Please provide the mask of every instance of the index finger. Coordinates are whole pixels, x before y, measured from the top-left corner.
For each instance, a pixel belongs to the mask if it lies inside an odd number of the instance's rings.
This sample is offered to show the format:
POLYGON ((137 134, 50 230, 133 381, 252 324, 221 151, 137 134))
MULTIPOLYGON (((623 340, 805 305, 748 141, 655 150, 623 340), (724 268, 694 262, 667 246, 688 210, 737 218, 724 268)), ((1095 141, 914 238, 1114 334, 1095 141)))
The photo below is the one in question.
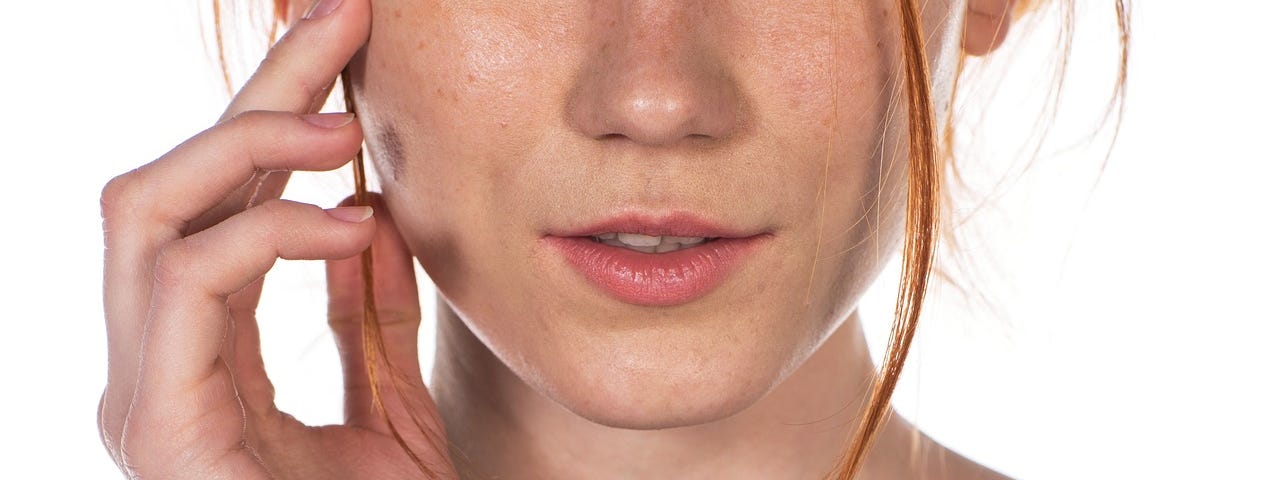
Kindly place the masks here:
POLYGON ((320 107, 338 76, 355 54, 368 41, 371 18, 369 0, 318 0, 272 48, 250 79, 236 95, 218 122, 244 112, 254 110, 289 111, 296 113, 313 113, 320 107))
MULTIPOLYGON (((355 54, 367 42, 370 30, 371 12, 369 0, 316 0, 314 4, 272 48, 255 73, 236 95, 220 119, 220 123, 242 113, 255 110, 286 111, 303 114, 316 112, 327 97, 336 79, 355 54)), ((190 233, 197 232, 255 204, 281 196, 290 175, 287 171, 275 172, 258 172, 218 205, 191 222, 190 233)))

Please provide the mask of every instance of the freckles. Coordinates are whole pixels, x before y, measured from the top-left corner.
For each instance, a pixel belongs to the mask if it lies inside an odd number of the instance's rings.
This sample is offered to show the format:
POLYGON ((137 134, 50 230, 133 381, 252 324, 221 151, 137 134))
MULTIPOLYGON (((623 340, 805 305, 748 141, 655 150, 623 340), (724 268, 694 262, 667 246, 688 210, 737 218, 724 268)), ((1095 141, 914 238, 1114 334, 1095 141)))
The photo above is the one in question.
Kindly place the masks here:
POLYGON ((468 18, 459 25, 462 38, 463 68, 467 73, 465 77, 469 83, 504 84, 510 88, 510 79, 517 77, 521 66, 527 63, 529 54, 526 47, 534 42, 524 36, 518 29, 509 27, 494 19, 478 19, 468 18))

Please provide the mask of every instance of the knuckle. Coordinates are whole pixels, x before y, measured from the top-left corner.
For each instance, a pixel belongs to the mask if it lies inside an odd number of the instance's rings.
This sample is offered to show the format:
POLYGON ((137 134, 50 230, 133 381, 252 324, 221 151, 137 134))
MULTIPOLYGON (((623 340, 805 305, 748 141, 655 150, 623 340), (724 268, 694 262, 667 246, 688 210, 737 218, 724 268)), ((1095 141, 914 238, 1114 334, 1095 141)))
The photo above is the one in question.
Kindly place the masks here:
POLYGON ((264 110, 249 110, 236 113, 215 127, 220 130, 216 135, 226 140, 235 154, 248 160, 249 167, 248 174, 261 170, 261 165, 279 163, 280 157, 287 157, 288 151, 286 145, 291 137, 286 119, 293 116, 287 113, 264 110))
POLYGON ((378 312, 378 316, 379 324, 385 328, 391 328, 402 329, 406 328, 417 329, 421 322, 421 317, 420 313, 416 311, 394 310, 385 309, 378 312))
POLYGON ((259 240, 271 244, 276 248, 293 243, 301 239, 298 227, 311 209, 320 210, 316 206, 304 203, 280 199, 272 199, 259 206, 261 214, 265 216, 266 226, 259 230, 259 240))
MULTIPOLYGON (((296 91, 303 92, 313 99, 321 94, 327 85, 323 85, 309 76, 298 72, 298 65, 288 55, 287 49, 281 48, 272 48, 258 65, 257 74, 276 76, 277 81, 281 81, 283 87, 290 88, 296 91)), ((276 47, 286 44, 286 40, 282 38, 276 47)), ((286 36, 286 38, 295 32, 291 30, 286 36)))
POLYGON ((274 198, 265 201, 253 209, 255 214, 265 218, 260 219, 266 226, 259 232, 265 235, 274 236, 278 234, 278 230, 281 226, 290 224, 292 219, 302 210, 302 204, 287 200, 274 198))
POLYGON ((261 213, 268 217, 272 228, 297 222, 296 219, 301 215, 321 213, 322 209, 316 205, 300 202, 276 198, 265 201, 256 208, 261 208, 261 213))
POLYGON ((182 285, 191 274, 193 267, 193 256, 185 239, 180 239, 169 243, 162 247, 157 254, 153 268, 154 281, 158 286, 171 287, 182 285))
POLYGON ((256 75, 261 73, 278 69, 284 66, 285 64, 282 58, 283 54, 281 46, 287 38, 292 38, 294 34, 294 30, 289 30, 266 54, 259 63, 255 71, 256 75))
MULTIPOLYGON (((402 331, 407 329, 416 331, 421 323, 421 313, 410 309, 404 309, 378 308, 375 315, 377 317, 369 320, 376 320, 380 329, 402 331)), ((328 323, 331 329, 337 331, 352 331, 359 333, 365 320, 365 313, 360 311, 342 313, 330 312, 328 319, 328 323)))
POLYGON ((141 400, 132 405, 123 422, 117 446, 119 458, 123 467, 134 469, 149 462, 143 460, 154 460, 175 440, 167 435, 160 435, 174 419, 163 409, 157 409, 146 400, 141 400))
POLYGON ((265 201, 258 206, 263 214, 274 218, 278 218, 290 214, 293 209, 294 202, 277 198, 273 198, 265 201))
POLYGON ((139 169, 128 172, 114 177, 105 184, 101 192, 100 198, 101 214, 104 219, 113 219, 123 213, 132 211, 143 202, 142 198, 144 191, 138 173, 139 169))
POLYGON ((271 112, 260 110, 248 110, 236 113, 219 124, 220 128, 236 130, 237 131, 252 131, 261 129, 271 116, 271 112))
POLYGON ((108 426, 108 417, 106 411, 106 404, 109 387, 105 389, 100 397, 97 414, 97 425, 101 442, 106 450, 113 458, 117 458, 117 438, 116 440, 114 429, 108 426))
POLYGON ((147 451, 150 447, 146 446, 147 438, 145 429, 135 426, 139 422, 131 421, 126 423, 124 430, 120 438, 118 447, 117 462, 121 469, 127 473, 131 478, 143 478, 146 464, 145 460, 147 451))

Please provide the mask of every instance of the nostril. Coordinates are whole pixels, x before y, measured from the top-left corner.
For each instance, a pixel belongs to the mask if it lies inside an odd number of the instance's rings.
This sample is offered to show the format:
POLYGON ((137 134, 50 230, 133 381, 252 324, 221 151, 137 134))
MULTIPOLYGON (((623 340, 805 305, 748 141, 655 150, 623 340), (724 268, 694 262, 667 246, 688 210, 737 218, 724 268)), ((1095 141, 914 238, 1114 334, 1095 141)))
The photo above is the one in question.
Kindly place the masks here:
MULTIPOLYGON (((670 146, 691 141, 698 144, 725 139, 743 124, 747 111, 738 79, 723 68, 723 52, 710 49, 707 43, 677 32, 668 32, 662 35, 628 36, 629 42, 612 43, 609 36, 599 42, 617 47, 589 58, 582 71, 590 73, 577 76, 565 111, 569 125, 589 139, 613 142, 620 140, 647 146, 670 146)), ((622 36, 628 32, 615 32, 610 35, 622 36)))

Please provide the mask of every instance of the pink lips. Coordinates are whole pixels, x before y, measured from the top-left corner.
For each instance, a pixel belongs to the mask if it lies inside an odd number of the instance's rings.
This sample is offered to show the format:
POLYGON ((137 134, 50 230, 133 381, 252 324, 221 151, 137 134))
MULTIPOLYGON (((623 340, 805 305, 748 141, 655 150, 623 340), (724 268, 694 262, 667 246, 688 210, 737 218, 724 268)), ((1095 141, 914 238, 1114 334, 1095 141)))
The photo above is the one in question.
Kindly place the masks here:
POLYGON ((644 306, 671 306, 689 302, 708 294, 727 279, 751 252, 771 236, 767 233, 750 234, 717 226, 688 214, 675 214, 659 218, 637 215, 620 216, 573 231, 557 232, 543 239, 554 248, 584 277, 613 297, 624 302, 644 306), (611 232, 634 233, 655 236, 674 236, 715 238, 695 246, 665 253, 646 253, 597 242, 590 236, 611 232))

